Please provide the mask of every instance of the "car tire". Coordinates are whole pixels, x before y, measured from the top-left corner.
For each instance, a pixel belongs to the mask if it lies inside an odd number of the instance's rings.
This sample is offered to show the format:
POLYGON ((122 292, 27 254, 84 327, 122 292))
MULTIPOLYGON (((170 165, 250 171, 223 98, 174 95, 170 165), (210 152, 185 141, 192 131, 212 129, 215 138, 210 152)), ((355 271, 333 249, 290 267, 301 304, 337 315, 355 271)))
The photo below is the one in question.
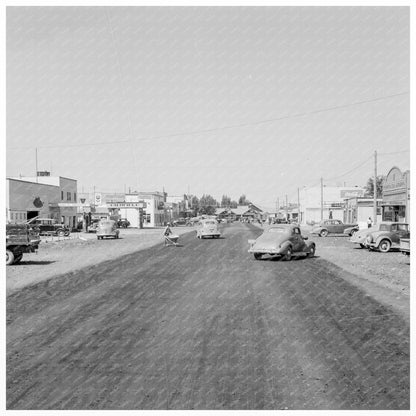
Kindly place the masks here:
POLYGON ((62 229, 58 229, 57 232, 56 232, 59 237, 61 237, 65 236, 65 231, 62 229))
POLYGON ((354 236, 356 234, 357 230, 352 230, 350 234, 350 237, 354 236))
POLYGON ((12 265, 14 263, 15 259, 15 257, 14 253, 10 250, 6 249, 6 265, 12 265))
POLYGON ((365 248, 366 246, 363 244, 361 243, 359 244, 361 248, 365 248))
POLYGON ((262 254, 260 253, 252 253, 254 254, 254 258, 257 260, 260 260, 262 258, 262 254))
POLYGON ((328 234, 328 230, 322 230, 319 235, 319 236, 324 237, 326 237, 328 234))
POLYGON ((309 252, 307 257, 310 258, 314 257, 315 255, 316 248, 314 245, 310 247, 310 252, 309 252))
POLYGON ((379 244, 378 248, 380 252, 386 253, 390 250, 391 246, 391 242, 389 240, 385 239, 383 239, 379 244))
POLYGON ((292 258, 292 249, 293 248, 289 247, 286 252, 284 258, 285 261, 290 261, 292 258))

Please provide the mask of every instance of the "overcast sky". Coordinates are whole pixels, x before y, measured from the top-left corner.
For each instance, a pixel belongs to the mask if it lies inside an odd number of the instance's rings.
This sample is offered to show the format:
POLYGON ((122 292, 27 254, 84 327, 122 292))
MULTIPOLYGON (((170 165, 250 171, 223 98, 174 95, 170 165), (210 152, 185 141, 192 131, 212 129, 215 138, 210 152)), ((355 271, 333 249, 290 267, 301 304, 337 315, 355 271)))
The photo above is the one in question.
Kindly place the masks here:
POLYGON ((132 190, 147 191, 164 189, 171 195, 208 193, 220 200, 223 193, 236 200, 243 192, 253 202, 270 207, 287 195, 296 203, 297 188, 319 184, 321 175, 326 184, 364 185, 373 171, 373 152, 379 151, 378 173, 385 174, 394 164, 403 169, 409 168, 409 9, 404 7, 47 7, 8 7, 7 12, 6 70, 7 80, 7 176, 34 175, 38 150, 38 170, 51 170, 53 175, 78 179, 79 192, 95 189, 105 192, 132 190))

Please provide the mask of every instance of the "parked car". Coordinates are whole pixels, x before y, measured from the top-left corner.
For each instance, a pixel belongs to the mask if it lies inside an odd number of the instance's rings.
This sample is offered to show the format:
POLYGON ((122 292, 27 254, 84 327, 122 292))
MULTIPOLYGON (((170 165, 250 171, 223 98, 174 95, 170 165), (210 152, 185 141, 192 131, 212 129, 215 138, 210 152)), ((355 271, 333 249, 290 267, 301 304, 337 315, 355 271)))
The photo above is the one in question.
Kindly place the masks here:
POLYGON ((59 223, 55 219, 45 218, 41 218, 37 217, 28 221, 28 225, 38 230, 39 235, 44 235, 65 236, 69 236, 71 231, 68 227, 64 225, 59 223))
POLYGON ((89 233, 92 232, 94 233, 97 232, 98 225, 100 221, 100 219, 92 219, 92 220, 89 226, 88 227, 88 231, 89 233))
POLYGON ((357 231, 351 235, 351 237, 349 241, 355 244, 359 244, 361 248, 365 248, 366 246, 366 241, 367 237, 369 234, 378 230, 380 225, 381 224, 377 223, 370 228, 365 228, 361 230, 357 231))
POLYGON ((357 232, 359 231, 359 227, 358 225, 354 225, 356 226, 349 227, 345 229, 344 229, 343 233, 351 237, 352 236, 357 232))
POLYGON ((312 229, 311 234, 316 234, 322 237, 326 237, 329 233, 338 234, 342 234, 345 229, 352 227, 358 226, 358 224, 345 224, 341 221, 336 219, 328 219, 320 222, 318 226, 316 226, 312 229))
POLYGON ((29 253, 36 252, 41 241, 39 235, 38 231, 27 224, 6 224, 6 265, 10 265, 19 263, 23 257, 23 253, 29 253))
POLYGON ((405 255, 410 256, 410 236, 409 234, 409 238, 401 238, 400 241, 400 249, 401 253, 405 255))
POLYGON ((104 220, 104 219, 99 221, 96 233, 97 233, 97 239, 102 239, 105 237, 111 237, 117 239, 119 238, 119 232, 120 232, 117 226, 117 223, 113 220, 104 220))
POLYGON ((185 225, 187 224, 187 220, 188 219, 180 217, 182 218, 179 218, 175 220, 173 220, 173 226, 185 225))
POLYGON ((261 259, 263 255, 276 256, 288 260, 295 256, 297 257, 302 256, 312 257, 315 255, 316 247, 315 243, 311 241, 305 241, 309 238, 301 235, 300 227, 292 224, 280 224, 278 225, 272 225, 265 230, 262 235, 255 240, 248 240, 250 246, 248 252, 253 253, 255 259, 261 259))
POLYGON ((221 235, 217 225, 217 221, 214 219, 203 219, 198 222, 196 232, 197 239, 198 238, 202 239, 206 237, 219 238, 220 236, 221 235))
POLYGON ((126 219, 119 219, 117 222, 117 226, 120 228, 126 228, 130 226, 131 225, 129 221, 126 219))
POLYGON ((400 248, 400 238, 408 238, 410 235, 410 229, 409 224, 405 223, 391 222, 383 222, 385 223, 380 223, 378 231, 373 231, 368 234, 365 244, 368 249, 373 250, 378 250, 384 253, 389 252, 393 248, 400 248))

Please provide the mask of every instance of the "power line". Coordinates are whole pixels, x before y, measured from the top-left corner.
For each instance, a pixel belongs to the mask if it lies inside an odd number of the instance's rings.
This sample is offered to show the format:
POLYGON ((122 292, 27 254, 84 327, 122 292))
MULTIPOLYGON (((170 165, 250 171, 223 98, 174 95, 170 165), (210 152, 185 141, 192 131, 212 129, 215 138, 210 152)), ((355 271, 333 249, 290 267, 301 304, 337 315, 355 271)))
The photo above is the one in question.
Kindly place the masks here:
POLYGON ((350 170, 341 175, 335 177, 329 178, 323 178, 327 181, 328 181, 336 179, 343 177, 352 172, 356 170, 362 166, 370 160, 374 156, 371 156, 365 160, 361 163, 350 170))
MULTIPOLYGON (((78 147, 113 144, 118 143, 134 141, 148 141, 165 139, 183 136, 188 136, 209 133, 237 128, 247 127, 276 122, 293 118, 298 118, 321 113, 331 111, 347 108, 388 99, 409 94, 409 92, 402 92, 396 94, 381 96, 373 99, 358 101, 352 103, 335 106, 299 113, 273 118, 247 123, 236 124, 208 129, 190 131, 186 132, 173 133, 164 135, 145 137, 140 137, 135 139, 127 140, 122 139, 115 141, 101 142, 66 145, 36 146, 39 148, 50 148, 73 147, 78 147)), ((21 148, 12 148, 8 150, 23 149, 21 148)))

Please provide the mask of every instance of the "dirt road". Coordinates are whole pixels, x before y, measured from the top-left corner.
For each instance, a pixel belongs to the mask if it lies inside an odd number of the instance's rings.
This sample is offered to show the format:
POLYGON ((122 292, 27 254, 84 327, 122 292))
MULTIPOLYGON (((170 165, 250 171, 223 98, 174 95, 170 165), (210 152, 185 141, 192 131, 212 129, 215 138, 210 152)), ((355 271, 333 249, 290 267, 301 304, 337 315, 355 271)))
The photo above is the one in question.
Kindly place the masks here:
POLYGON ((7 298, 7 409, 405 409, 409 409, 409 325, 400 315, 383 305, 338 275, 333 265, 322 258, 296 260, 291 262, 255 261, 247 252, 247 240, 259 234, 260 230, 242 223, 225 227, 223 240, 198 240, 193 233, 182 236, 183 247, 156 247, 127 255, 123 259, 105 262, 22 289, 7 298))

